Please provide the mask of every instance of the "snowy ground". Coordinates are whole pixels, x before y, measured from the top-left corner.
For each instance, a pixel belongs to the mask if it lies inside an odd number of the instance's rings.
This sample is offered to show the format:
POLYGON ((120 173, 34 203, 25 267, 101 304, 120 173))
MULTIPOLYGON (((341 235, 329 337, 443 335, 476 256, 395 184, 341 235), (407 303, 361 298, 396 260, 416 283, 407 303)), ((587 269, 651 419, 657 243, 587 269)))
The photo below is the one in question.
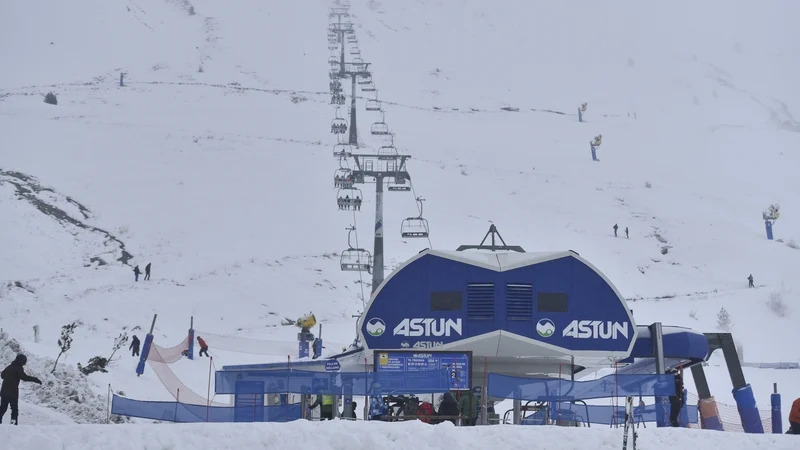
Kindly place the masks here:
MULTIPOLYGON (((408 166, 418 195, 423 195, 436 249, 478 242, 491 222, 497 224, 506 241, 533 251, 574 249, 606 273, 627 298, 638 323, 661 322, 715 332, 720 307, 730 312, 732 330, 748 362, 798 361, 800 298, 797 275, 800 235, 800 122, 800 90, 795 89, 800 37, 791 18, 800 16, 800 4, 762 5, 754 2, 678 1, 665 4, 464 0, 456 7, 445 1, 352 2, 360 47, 371 67, 396 145, 414 156, 408 166), (776 241, 765 240, 761 211, 777 201, 784 213, 775 226, 776 241), (598 163, 590 160, 588 141, 599 132, 605 136, 598 163), (612 224, 630 228, 630 239, 612 237, 612 224), (578 123, 575 112, 581 102, 589 102, 585 123, 578 123), (780 296, 785 310, 768 307, 769 296, 780 296), (745 288, 751 272, 758 288, 745 288)), ((218 3, 208 0, 84 0, 67 4, 30 0, 0 4, 0 43, 0 58, 12 69, 0 73, 0 326, 35 356, 54 358, 60 325, 81 319, 73 347, 60 361, 68 366, 110 353, 112 341, 122 330, 142 336, 157 312, 156 341, 166 347, 182 341, 192 315, 196 330, 271 341, 269 355, 240 354, 211 348, 217 365, 284 360, 297 330, 280 322, 311 311, 322 321, 331 352, 350 342, 369 278, 338 271, 337 253, 346 247, 346 226, 356 224, 360 246, 370 247, 374 198, 366 184, 364 208, 357 214, 337 212, 332 179, 337 163, 332 159, 326 47, 327 1, 218 3), (153 262, 153 280, 134 284, 131 268, 153 262), (51 90, 58 95, 58 106, 44 104, 41 96, 51 90), (41 343, 33 343, 32 325, 41 327, 41 343), (118 87, 119 71, 126 72, 126 87, 118 87)), ((88 377, 97 394, 105 396, 108 384, 134 398, 168 400, 169 395, 149 368, 141 378, 134 375, 135 360, 127 356, 114 362, 109 373, 88 377)), ((412 194, 386 193, 387 266, 391 269, 429 244, 399 238, 399 221, 416 213, 412 194)), ((776 381, 786 401, 800 396, 797 371, 744 369, 763 410, 776 381)), ((174 370, 193 390, 206 392, 209 361, 179 361, 174 370)), ((733 403, 722 355, 714 355, 707 370, 713 392, 721 402, 733 403)), ((360 139, 368 150, 383 144, 365 131, 379 116, 365 111, 359 99, 360 139)), ((63 430, 65 436, 94 438, 94 428, 63 430)), ((252 426, 253 440, 280 427, 252 426)), ((472 433, 544 433, 503 428, 472 433)), ((23 399, 33 401, 36 387, 24 386, 23 399)), ((654 443, 671 431, 648 432, 654 443)))
MULTIPOLYGON (((80 427, 0 427, 0 439, 6 442, 14 442, 15 448, 34 450, 99 448, 132 449, 250 449, 320 448, 349 450, 396 449, 400 446, 422 449, 485 449, 489 446, 506 450, 537 448, 586 450, 588 442, 595 449, 620 449, 622 444, 622 429, 602 427, 580 428, 496 426, 490 427, 457 428, 449 424, 432 426, 418 422, 389 424, 384 423, 319 422, 298 421, 287 424, 202 424, 180 425, 133 425, 122 427, 91 425, 80 427)), ((784 449, 797 449, 797 437, 784 435, 759 436, 696 430, 686 431, 648 428, 639 430, 638 448, 647 449, 675 448, 784 449)))

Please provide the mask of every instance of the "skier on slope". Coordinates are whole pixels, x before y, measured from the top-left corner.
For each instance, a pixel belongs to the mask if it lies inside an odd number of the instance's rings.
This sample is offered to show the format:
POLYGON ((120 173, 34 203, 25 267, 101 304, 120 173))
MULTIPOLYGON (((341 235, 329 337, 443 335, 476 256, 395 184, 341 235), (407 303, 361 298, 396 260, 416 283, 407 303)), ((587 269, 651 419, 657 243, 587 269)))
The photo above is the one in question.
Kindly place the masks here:
POLYGON ((36 382, 40 385, 43 383, 38 378, 27 375, 24 370, 24 366, 27 362, 27 357, 23 354, 18 354, 13 362, 0 373, 0 378, 2 378, 2 387, 0 387, 0 423, 2 423, 2 418, 10 405, 11 411, 11 423, 18 426, 18 406, 19 392, 18 388, 20 381, 36 382))
POLYGON ((132 351, 132 356, 139 356, 140 352, 140 341, 136 335, 133 335, 131 344, 128 349, 132 351))
POLYGON ((750 274, 747 278, 749 285, 750 288, 753 288, 754 286, 754 279, 752 274, 750 274))
POLYGON ((619 226, 618 228, 618 224, 615 224, 613 227, 613 229, 615 237, 617 237, 617 233, 619 226))
POLYGON ((140 276, 141 272, 138 266, 139 265, 136 265, 133 270, 135 277, 135 281, 138 282, 139 274, 140 276))
POLYGON ((198 345, 200 346, 199 356, 203 357, 204 352, 206 357, 208 357, 208 345, 199 335, 197 338, 198 345))

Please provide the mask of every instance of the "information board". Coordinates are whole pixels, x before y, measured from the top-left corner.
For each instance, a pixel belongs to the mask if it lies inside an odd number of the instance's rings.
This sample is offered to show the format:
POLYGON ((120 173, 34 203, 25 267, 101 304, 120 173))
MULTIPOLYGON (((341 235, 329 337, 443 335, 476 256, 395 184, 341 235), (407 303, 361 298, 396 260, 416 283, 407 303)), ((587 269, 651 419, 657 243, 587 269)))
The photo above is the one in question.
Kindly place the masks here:
POLYGON ((376 372, 391 373, 401 373, 428 372, 441 370, 442 376, 449 379, 448 384, 451 390, 467 390, 472 388, 471 372, 472 352, 425 351, 409 350, 389 350, 385 351, 374 350, 375 357, 374 366, 376 372))

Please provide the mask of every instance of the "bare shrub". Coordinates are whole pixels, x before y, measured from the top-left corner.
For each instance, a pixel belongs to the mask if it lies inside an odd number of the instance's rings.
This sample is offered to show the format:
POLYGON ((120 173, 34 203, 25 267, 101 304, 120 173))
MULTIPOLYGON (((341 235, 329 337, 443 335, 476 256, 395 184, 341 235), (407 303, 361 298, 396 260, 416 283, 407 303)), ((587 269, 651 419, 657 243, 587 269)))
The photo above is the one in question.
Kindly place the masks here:
POLYGON ((788 314, 788 305, 784 302, 783 297, 783 293, 780 291, 774 291, 769 293, 769 297, 767 301, 767 305, 769 309, 779 317, 786 317, 788 314))
POLYGON ((728 331, 731 329, 732 323, 730 316, 726 309, 723 306, 718 313, 717 318, 718 322, 717 324, 718 328, 724 331, 728 331))

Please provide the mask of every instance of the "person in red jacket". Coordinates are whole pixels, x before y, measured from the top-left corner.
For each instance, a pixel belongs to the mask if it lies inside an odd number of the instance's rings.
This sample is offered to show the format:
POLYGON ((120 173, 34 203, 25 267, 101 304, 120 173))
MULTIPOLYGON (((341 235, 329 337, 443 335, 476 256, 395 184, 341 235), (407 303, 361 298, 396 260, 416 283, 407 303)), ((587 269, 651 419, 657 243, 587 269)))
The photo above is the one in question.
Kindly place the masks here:
POLYGON ((800 398, 797 398, 793 403, 791 408, 789 417, 790 427, 788 434, 800 435, 800 398))
POLYGON ((208 346, 206 342, 200 337, 198 335, 197 340, 200 347, 199 356, 203 356, 205 352, 205 356, 209 356, 208 353, 208 346))

